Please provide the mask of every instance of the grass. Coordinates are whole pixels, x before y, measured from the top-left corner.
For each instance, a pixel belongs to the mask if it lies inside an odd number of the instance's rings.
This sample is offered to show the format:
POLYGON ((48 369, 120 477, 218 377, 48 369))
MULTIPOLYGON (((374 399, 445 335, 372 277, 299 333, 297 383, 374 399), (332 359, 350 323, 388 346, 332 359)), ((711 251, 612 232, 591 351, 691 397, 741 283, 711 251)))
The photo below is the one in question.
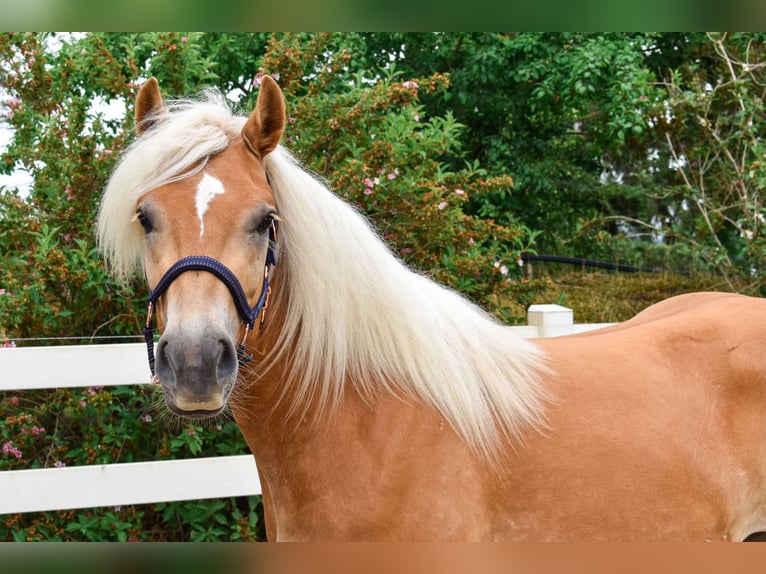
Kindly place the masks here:
MULTIPOLYGON (((573 309, 575 323, 621 322, 630 318, 650 305, 673 296, 696 291, 747 292, 746 286, 735 285, 733 290, 722 277, 714 275, 682 275, 667 273, 623 273, 600 271, 567 271, 548 270, 549 281, 548 287, 534 296, 532 303, 556 303, 573 309)), ((524 316, 527 311, 517 304, 519 316, 524 316)))

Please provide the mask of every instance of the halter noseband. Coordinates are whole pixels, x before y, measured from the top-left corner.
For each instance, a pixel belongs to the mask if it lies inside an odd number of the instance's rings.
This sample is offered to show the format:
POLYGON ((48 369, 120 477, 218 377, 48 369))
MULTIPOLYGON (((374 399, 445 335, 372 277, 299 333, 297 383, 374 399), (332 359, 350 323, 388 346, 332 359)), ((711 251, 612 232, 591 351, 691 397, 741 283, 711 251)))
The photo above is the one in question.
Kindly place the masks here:
POLYGON ((271 267, 277 264, 276 244, 278 225, 278 220, 272 220, 269 230, 269 244, 266 257, 261 293, 255 306, 251 307, 241 284, 232 271, 216 259, 201 255, 184 257, 171 266, 159 281, 153 290, 149 290, 147 319, 143 330, 146 343, 149 365, 152 376, 156 379, 155 369, 154 340, 152 321, 155 304, 177 277, 187 271, 199 270, 210 272, 225 284, 233 298, 239 315, 245 326, 244 336, 237 348, 237 356, 240 366, 252 360, 253 354, 245 354, 245 343, 249 332, 253 330, 256 321, 260 314, 260 325, 263 325, 270 295, 269 274, 271 267))

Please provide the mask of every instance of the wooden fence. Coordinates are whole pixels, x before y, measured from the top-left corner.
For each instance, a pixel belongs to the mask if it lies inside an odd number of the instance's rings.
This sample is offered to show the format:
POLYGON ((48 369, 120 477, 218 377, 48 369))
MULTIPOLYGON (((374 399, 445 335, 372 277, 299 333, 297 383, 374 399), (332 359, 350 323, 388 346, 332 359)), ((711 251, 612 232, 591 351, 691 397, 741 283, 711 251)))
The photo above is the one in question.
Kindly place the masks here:
MULTIPOLYGON (((0 514, 85 508, 253 495, 262 493, 254 460, 251 455, 238 455, 189 459, 4 471, 0 472, 0 514)), ((17 391, 56 388, 147 384, 149 378, 144 343, 124 344, 6 348, 0 349, 0 391, 17 391)), ((606 324, 574 324, 572 310, 558 305, 534 305, 529 308, 527 326, 511 327, 523 338, 550 337, 578 333, 601 327, 606 324)))

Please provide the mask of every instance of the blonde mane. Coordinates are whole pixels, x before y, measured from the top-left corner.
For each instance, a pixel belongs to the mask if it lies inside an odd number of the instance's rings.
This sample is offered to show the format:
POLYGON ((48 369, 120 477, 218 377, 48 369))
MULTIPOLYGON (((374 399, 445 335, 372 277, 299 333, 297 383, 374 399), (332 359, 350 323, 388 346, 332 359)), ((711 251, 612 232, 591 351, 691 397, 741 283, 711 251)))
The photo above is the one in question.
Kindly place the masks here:
MULTIPOLYGON (((304 169, 287 150, 280 146, 265 158, 265 166, 281 217, 279 248, 283 255, 275 271, 274 305, 282 307, 284 319, 276 344, 259 371, 276 362, 287 362, 294 412, 316 403, 321 413, 339 407, 347 384, 352 384, 362 397, 372 399, 382 391, 420 400, 438 410, 476 452, 491 461, 499 455, 501 439, 521 440, 525 428, 543 428, 545 395, 539 380, 544 358, 539 348, 517 336, 460 295, 407 268, 387 247, 365 218, 304 169)), ((191 166, 226 147, 238 134, 246 119, 233 116, 221 97, 212 96, 200 104, 183 103, 170 108, 161 124, 137 140, 127 151, 108 184, 99 217, 99 235, 105 254, 119 275, 125 276, 141 268, 141 236, 135 225, 130 225, 137 199, 147 191, 170 180, 184 178, 191 166)))
POLYGON ((275 293, 279 305, 284 301, 286 318, 272 360, 290 359, 292 371, 290 378, 298 384, 296 406, 317 399, 321 407, 334 408, 341 402, 346 381, 350 381, 362 396, 373 397, 384 385, 386 391, 417 398, 438 409, 472 448, 492 459, 500 436, 519 440, 522 428, 543 426, 543 393, 537 377, 544 360, 538 348, 518 337, 460 295, 409 269, 392 253, 364 217, 309 173, 282 147, 266 157, 266 167, 280 211, 285 273, 280 285, 287 285, 288 293, 275 293))

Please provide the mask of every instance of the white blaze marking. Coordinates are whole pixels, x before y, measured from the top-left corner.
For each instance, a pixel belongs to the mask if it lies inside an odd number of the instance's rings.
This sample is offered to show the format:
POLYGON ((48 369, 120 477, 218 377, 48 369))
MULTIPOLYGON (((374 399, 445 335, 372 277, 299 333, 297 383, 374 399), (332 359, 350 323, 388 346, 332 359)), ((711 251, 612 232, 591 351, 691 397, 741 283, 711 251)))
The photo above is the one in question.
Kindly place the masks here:
POLYGON ((221 181, 216 178, 204 173, 203 177, 198 185, 195 200, 196 210, 200 223, 200 238, 204 233, 204 224, 203 217, 210 203, 216 195, 223 194, 225 190, 221 181))

